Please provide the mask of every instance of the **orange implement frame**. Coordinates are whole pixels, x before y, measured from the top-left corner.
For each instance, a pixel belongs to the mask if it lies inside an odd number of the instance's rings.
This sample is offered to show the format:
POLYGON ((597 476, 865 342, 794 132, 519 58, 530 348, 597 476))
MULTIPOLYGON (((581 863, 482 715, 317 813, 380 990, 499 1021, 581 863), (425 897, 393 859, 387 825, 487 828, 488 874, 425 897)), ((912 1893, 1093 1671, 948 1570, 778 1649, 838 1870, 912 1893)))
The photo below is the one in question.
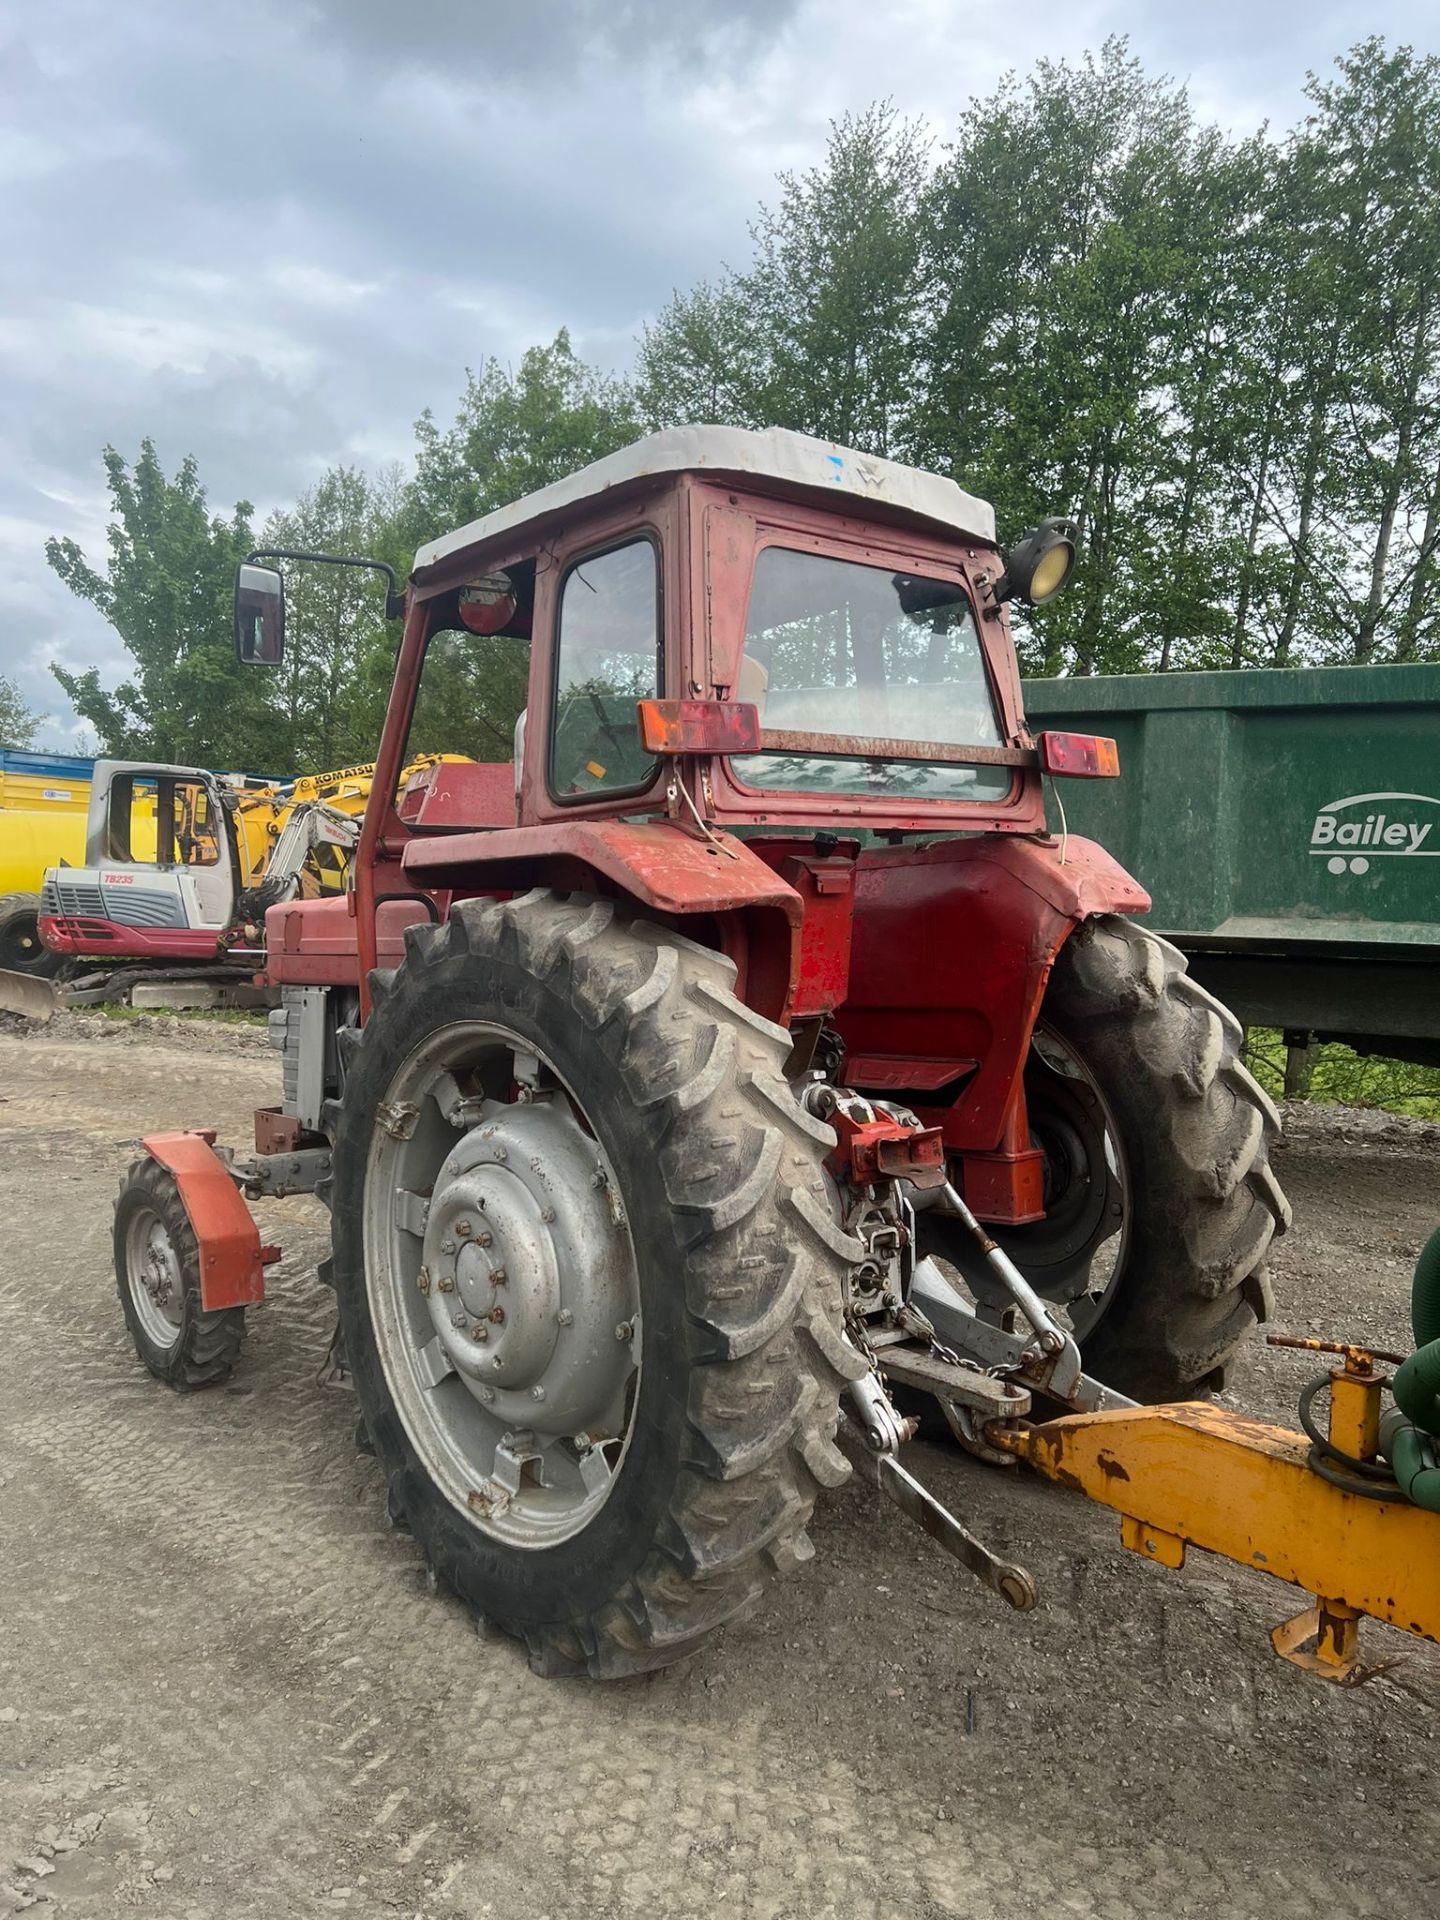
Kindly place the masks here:
MULTIPOLYGON (((1305 1438, 1206 1403, 1181 1403, 1061 1417, 1041 1425, 990 1426, 986 1440, 1034 1466, 1042 1475, 1120 1512, 1122 1545, 1161 1566, 1178 1569, 1192 1545, 1308 1590, 1315 1602, 1270 1636, 1279 1655, 1327 1679, 1351 1685, 1382 1669, 1360 1662, 1358 1632, 1365 1615, 1440 1644, 1440 1517, 1403 1500, 1366 1498, 1333 1484, 1313 1471, 1305 1438)), ((1331 1440, 1356 1457, 1373 1456, 1381 1381, 1371 1352, 1350 1348, 1345 1368, 1333 1373, 1331 1440)))
POLYGON ((258 1229, 225 1163, 214 1150, 214 1130, 168 1132, 144 1137, 141 1143, 149 1155, 173 1174, 198 1246, 200 1259, 201 1304, 205 1312, 257 1304, 264 1298, 264 1267, 279 1258, 279 1249, 261 1245, 258 1229))

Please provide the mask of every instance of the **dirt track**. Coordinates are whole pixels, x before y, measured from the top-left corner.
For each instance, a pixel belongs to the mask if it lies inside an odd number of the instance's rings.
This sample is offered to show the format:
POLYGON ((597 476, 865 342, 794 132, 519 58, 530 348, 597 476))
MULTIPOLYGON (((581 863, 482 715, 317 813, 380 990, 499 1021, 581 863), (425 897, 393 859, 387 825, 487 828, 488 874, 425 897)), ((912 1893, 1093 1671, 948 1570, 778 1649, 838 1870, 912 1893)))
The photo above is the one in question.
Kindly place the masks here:
MULTIPOLYGON (((1113 1519, 1057 1490, 927 1449, 918 1466, 985 1537, 1036 1574, 1043 1605, 1023 1620, 983 1592, 867 1490, 844 1488, 816 1517, 817 1560, 700 1660, 663 1676, 610 1688, 534 1679, 517 1644, 478 1636, 457 1602, 428 1590, 413 1544, 386 1528, 379 1473, 352 1445, 353 1401, 313 1388, 330 1318, 312 1276, 325 1228, 312 1202, 270 1205, 261 1230, 287 1247, 230 1388, 179 1400, 150 1382, 125 1340, 111 1277, 109 1202, 141 1129, 212 1121, 241 1141, 249 1109, 276 1096, 275 1058, 248 1032, 115 1028, 72 1016, 44 1036, 0 1037, 0 1909, 101 1916, 490 1915, 500 1920, 617 1914, 898 1915, 1295 1916, 1440 1912, 1440 1823, 1434 1794, 1440 1650, 1371 1629, 1373 1652, 1401 1653, 1404 1665, 1355 1693, 1328 1688, 1273 1660, 1266 1629, 1294 1608, 1290 1591, 1199 1557, 1174 1576, 1122 1553, 1113 1519)), ((1405 1344, 1407 1273, 1440 1212, 1440 1129, 1307 1109, 1282 1156, 1297 1223, 1276 1264, 1279 1325, 1405 1344)), ((1230 1397, 1283 1420, 1311 1367, 1302 1356, 1255 1348, 1230 1397)))

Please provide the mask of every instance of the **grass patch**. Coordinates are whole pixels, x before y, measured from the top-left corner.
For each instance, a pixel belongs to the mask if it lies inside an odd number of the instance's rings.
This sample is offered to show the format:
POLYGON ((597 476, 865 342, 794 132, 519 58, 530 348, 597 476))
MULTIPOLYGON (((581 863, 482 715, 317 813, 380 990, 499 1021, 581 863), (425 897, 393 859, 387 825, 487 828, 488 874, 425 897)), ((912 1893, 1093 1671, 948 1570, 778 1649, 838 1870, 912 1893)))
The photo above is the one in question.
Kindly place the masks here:
POLYGON ((248 1027, 266 1024, 267 1015, 264 1009, 194 1009, 136 1008, 123 1005, 101 1004, 76 1007, 66 1010, 74 1015, 93 1017, 123 1023, 154 1019, 190 1022, 199 1021, 217 1024, 248 1027))
MULTIPOLYGON (((1440 1120, 1440 1070, 1373 1056, 1361 1056, 1342 1044, 1334 1043, 1317 1046, 1307 1096, 1308 1100, 1440 1120)), ((1286 1049, 1280 1031, 1255 1027, 1248 1032, 1245 1062, 1265 1090, 1278 1101, 1283 1095, 1286 1049)))

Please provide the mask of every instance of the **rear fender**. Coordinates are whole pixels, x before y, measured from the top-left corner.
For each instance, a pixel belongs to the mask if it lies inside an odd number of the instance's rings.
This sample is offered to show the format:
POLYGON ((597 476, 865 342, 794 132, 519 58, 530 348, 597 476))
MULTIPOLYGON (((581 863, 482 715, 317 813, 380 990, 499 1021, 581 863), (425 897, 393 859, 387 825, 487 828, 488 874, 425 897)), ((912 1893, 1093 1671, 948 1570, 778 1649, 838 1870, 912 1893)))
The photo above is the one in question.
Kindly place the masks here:
POLYGON ((264 1268, 280 1257, 280 1249, 262 1245, 256 1225, 233 1180, 226 1162, 215 1152, 213 1130, 156 1133, 141 1140, 145 1151, 172 1174, 199 1250, 201 1305, 205 1312, 256 1304, 264 1298, 264 1268))
POLYGON ((1144 913, 1151 903, 1148 894, 1102 847, 1081 838, 1032 840, 994 835, 867 852, 859 859, 849 993, 836 1021, 849 1052, 847 1075, 861 1089, 907 1096, 925 1124, 941 1126, 951 1152, 1012 1154, 1025 1148, 1018 1139, 1013 1098, 1054 959, 1075 927, 1099 913, 1144 913))
POLYGON ((495 893, 513 894, 537 886, 592 891, 604 897, 633 900, 648 915, 726 953, 737 964, 737 992, 748 1005, 769 1018, 785 1024, 796 1007, 805 904, 799 892, 735 837, 716 831, 709 840, 669 822, 590 820, 415 840, 404 852, 405 875, 415 884, 459 898, 495 893))

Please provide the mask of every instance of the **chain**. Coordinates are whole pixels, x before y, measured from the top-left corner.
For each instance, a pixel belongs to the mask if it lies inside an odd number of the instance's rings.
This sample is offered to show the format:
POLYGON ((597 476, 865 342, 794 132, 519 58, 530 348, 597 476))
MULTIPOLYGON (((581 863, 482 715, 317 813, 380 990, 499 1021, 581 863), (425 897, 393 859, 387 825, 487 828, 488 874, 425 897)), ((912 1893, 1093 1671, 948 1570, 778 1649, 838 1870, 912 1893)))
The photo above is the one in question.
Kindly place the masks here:
POLYGON ((851 1342, 868 1362, 872 1372, 879 1373, 880 1367, 877 1352, 869 1338, 864 1318, 853 1307, 845 1313, 845 1326, 851 1342))
POLYGON ((973 1360, 962 1355, 939 1339, 933 1324, 919 1309, 907 1302, 897 1311, 896 1320, 903 1330, 926 1343, 930 1354, 943 1363, 982 1374, 992 1371, 984 1368, 973 1360))

